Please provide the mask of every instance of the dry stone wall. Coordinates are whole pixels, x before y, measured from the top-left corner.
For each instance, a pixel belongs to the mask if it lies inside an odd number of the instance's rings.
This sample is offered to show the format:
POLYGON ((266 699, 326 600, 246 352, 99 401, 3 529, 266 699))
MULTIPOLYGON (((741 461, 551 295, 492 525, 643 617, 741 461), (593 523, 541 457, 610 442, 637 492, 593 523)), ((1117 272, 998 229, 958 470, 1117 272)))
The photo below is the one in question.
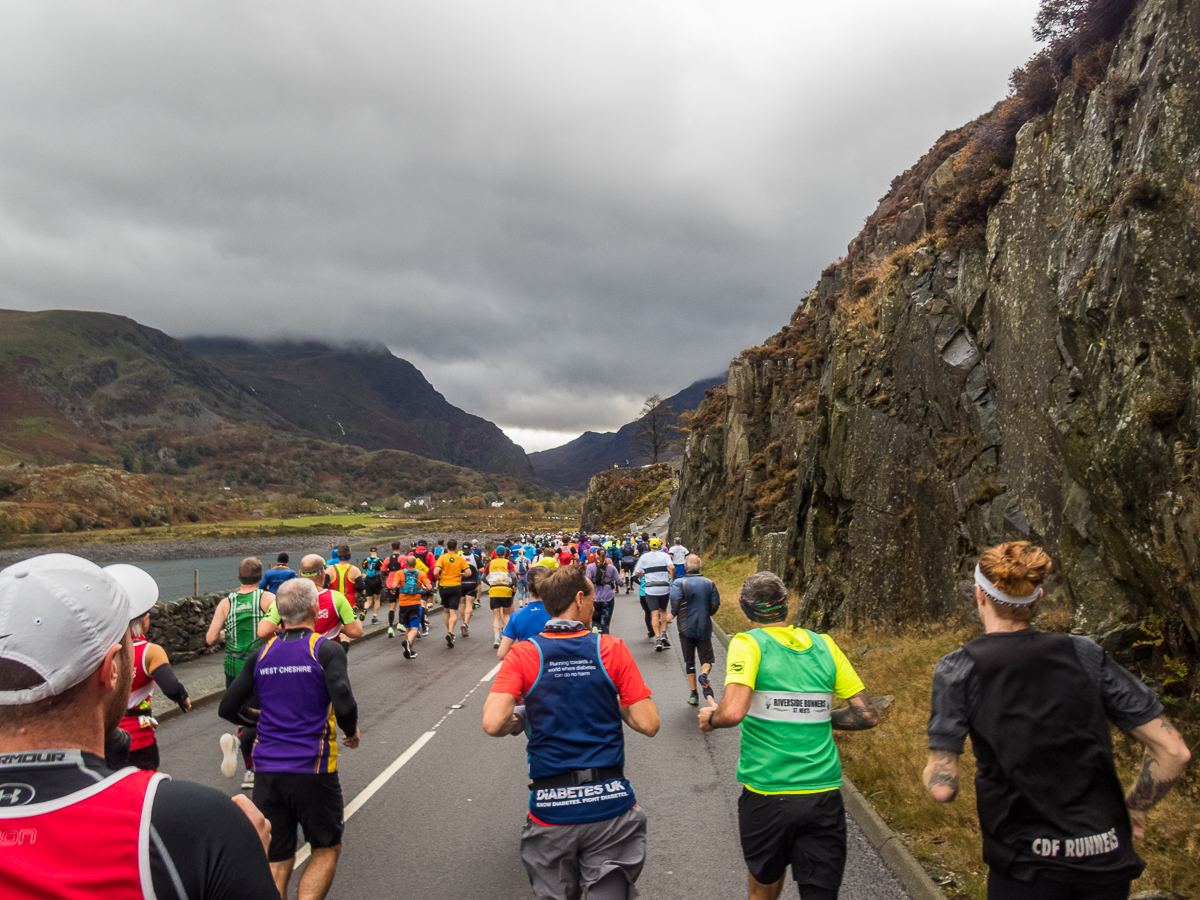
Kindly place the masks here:
POLYGON ((147 636, 150 641, 162 645, 172 663, 185 662, 222 648, 220 643, 211 648, 205 646, 205 635, 216 606, 228 595, 228 591, 205 593, 197 597, 182 598, 172 603, 158 603, 151 612, 150 626, 147 636))

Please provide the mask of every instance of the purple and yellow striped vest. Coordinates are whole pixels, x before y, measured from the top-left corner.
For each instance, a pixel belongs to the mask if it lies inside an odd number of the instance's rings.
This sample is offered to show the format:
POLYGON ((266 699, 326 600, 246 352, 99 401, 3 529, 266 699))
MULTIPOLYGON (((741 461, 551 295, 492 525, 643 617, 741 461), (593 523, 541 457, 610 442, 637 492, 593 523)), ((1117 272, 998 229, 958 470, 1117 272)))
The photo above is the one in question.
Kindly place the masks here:
POLYGON ((317 659, 319 646, 327 638, 308 632, 301 632, 299 637, 290 640, 274 637, 264 646, 255 666, 255 681, 261 709, 253 755, 255 769, 263 772, 332 773, 337 771, 336 725, 330 697, 325 682, 324 672, 317 659))

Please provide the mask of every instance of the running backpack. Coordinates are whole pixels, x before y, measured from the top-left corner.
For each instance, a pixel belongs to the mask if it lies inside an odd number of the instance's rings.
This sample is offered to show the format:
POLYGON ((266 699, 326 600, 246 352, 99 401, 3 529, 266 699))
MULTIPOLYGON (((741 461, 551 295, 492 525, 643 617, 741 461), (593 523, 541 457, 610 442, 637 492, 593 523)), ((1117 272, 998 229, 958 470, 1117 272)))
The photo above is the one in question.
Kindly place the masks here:
POLYGON ((529 566, 529 561, 523 554, 517 562, 518 574, 523 576, 527 574, 529 566))

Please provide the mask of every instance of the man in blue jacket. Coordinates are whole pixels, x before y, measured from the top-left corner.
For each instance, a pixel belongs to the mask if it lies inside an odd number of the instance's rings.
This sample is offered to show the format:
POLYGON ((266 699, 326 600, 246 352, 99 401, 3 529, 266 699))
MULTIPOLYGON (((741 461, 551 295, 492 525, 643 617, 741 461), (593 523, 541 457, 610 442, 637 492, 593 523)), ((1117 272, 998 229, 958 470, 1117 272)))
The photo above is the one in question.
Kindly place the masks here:
POLYGON ((712 617, 720 606, 719 592, 713 581, 700 575, 702 561, 696 554, 686 556, 685 575, 672 583, 670 591, 670 607, 666 620, 669 624, 675 617, 680 619, 677 629, 686 669, 686 674, 691 690, 688 703, 694 706, 698 704, 696 660, 698 654, 702 675, 702 684, 707 685, 707 678, 714 661, 712 642, 712 617))

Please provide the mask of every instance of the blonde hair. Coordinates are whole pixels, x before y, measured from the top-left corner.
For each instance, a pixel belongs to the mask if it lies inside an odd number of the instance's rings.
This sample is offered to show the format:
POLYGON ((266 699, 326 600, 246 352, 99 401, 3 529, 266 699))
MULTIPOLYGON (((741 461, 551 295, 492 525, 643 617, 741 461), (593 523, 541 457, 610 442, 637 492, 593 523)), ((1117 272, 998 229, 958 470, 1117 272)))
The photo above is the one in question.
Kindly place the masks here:
MULTIPOLYGON (((981 554, 978 563, 983 574, 1004 593, 1017 597, 1026 597, 1036 591, 1053 568, 1053 563, 1044 550, 1027 541, 1017 541, 1004 543, 987 549, 981 554)), ((999 617, 1008 621, 1027 622, 1032 620, 1040 601, 1025 607, 1019 607, 993 602, 993 608, 999 617)))

